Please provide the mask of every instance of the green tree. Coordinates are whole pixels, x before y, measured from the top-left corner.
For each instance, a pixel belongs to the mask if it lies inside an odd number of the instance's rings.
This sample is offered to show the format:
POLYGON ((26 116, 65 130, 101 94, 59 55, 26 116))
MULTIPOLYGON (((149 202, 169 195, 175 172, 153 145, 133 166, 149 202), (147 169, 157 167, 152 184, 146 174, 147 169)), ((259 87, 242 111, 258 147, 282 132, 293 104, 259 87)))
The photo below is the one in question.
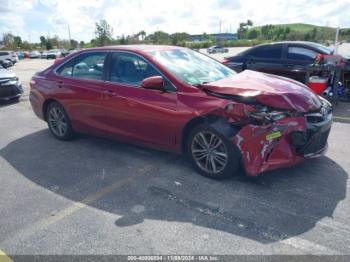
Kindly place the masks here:
POLYGON ((141 36, 142 41, 144 41, 147 34, 145 34, 147 33, 143 30, 139 32, 138 35, 141 36))
POLYGON ((113 33, 113 28, 108 24, 106 20, 100 20, 100 22, 95 24, 95 30, 96 42, 98 46, 104 46, 111 42, 113 33))
POLYGON ((253 24, 252 20, 247 20, 247 22, 241 22, 239 25, 239 29, 238 27, 237 33, 240 39, 244 39, 247 38, 247 34, 248 30, 249 27, 253 26, 253 24))
POLYGON ((171 39, 170 35, 168 33, 161 31, 157 31, 152 34, 149 34, 146 39, 150 40, 154 43, 161 44, 170 44, 172 42, 171 39))
POLYGON ((121 45, 125 45, 128 44, 128 40, 123 34, 119 41, 121 45))
POLYGON ((248 33, 247 38, 250 39, 255 39, 257 38, 259 34, 258 30, 254 29, 252 29, 248 31, 248 33))
POLYGON ((73 48, 77 48, 79 43, 77 43, 79 42, 73 39, 71 39, 70 42, 70 47, 73 48))
POLYGON ((170 36, 172 40, 172 45, 179 45, 182 41, 182 43, 186 41, 189 37, 189 34, 184 32, 180 33, 178 32, 176 33, 175 33, 170 36))
POLYGON ((13 45, 14 41, 14 35, 12 33, 8 32, 9 33, 4 33, 3 36, 3 42, 5 46, 10 47, 13 45))
POLYGON ((315 41, 316 40, 317 32, 318 32, 316 27, 314 27, 312 31, 310 36, 311 40, 315 41))
POLYGON ((46 49, 49 50, 53 48, 53 47, 52 43, 50 39, 46 39, 48 40, 45 42, 46 49))
POLYGON ((46 38, 44 36, 40 36, 40 46, 42 49, 45 45, 46 47, 46 38))
POLYGON ((210 37, 205 31, 202 36, 204 41, 209 41, 210 37))
POLYGON ((21 47, 22 43, 22 40, 20 36, 14 36, 14 42, 15 48, 21 47))

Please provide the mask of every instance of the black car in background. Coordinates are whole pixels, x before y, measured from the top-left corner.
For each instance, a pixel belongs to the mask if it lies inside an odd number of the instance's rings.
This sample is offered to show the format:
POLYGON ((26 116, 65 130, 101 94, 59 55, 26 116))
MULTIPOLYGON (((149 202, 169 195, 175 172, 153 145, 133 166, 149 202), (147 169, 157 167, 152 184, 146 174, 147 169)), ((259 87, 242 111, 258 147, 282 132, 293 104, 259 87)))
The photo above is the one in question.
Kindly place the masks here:
POLYGON ((268 44, 259 45, 246 50, 234 56, 225 58, 223 63, 235 70, 239 72, 248 69, 282 76, 294 79, 301 82, 305 82, 307 67, 311 64, 315 62, 315 59, 318 54, 325 55, 332 55, 333 50, 317 43, 309 42, 289 41, 291 42, 279 42, 268 44))

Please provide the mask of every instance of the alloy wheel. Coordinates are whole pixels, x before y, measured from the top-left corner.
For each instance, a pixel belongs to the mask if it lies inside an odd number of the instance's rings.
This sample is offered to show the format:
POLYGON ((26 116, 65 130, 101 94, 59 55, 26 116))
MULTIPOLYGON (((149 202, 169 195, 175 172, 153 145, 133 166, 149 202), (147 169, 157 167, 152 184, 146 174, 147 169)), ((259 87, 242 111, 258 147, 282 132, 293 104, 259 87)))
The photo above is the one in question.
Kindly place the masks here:
POLYGON ((66 134, 68 126, 67 124, 67 120, 64 113, 60 108, 56 107, 52 107, 49 112, 48 119, 48 121, 52 131, 53 131, 55 135, 59 137, 63 137, 66 134))
POLYGON ((211 132, 205 131, 207 132, 200 132, 196 134, 193 138, 191 146, 191 151, 193 158, 198 166, 204 171, 211 174, 217 174, 224 170, 228 162, 228 154, 226 146, 220 137, 215 134, 211 132))

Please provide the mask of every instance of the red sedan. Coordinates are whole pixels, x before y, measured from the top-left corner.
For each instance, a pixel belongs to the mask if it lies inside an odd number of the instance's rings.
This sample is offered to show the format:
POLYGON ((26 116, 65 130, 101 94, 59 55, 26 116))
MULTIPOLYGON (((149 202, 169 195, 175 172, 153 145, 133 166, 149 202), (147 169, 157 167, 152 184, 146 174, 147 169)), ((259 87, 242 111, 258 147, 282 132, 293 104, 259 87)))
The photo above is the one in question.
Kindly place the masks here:
POLYGON ((289 79, 246 70, 239 74, 207 56, 185 48, 165 46, 150 46, 121 46, 90 49, 74 53, 34 76, 31 81, 30 100, 34 111, 38 117, 46 121, 53 135, 60 140, 68 140, 77 132, 111 137, 164 150, 186 154, 200 174, 213 178, 225 178, 237 172, 240 164, 248 176, 255 176, 267 170, 295 165, 308 158, 319 156, 325 152, 332 121, 332 109, 328 102, 315 94, 302 84, 289 79))

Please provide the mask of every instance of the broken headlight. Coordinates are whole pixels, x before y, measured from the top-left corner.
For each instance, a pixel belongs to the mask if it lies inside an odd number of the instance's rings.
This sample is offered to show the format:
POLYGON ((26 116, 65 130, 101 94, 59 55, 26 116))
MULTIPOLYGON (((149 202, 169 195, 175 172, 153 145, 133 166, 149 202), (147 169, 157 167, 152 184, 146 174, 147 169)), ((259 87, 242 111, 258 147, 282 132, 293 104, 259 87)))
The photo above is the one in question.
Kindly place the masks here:
POLYGON ((255 120, 256 120, 261 123, 269 123, 281 120, 288 116, 288 112, 279 111, 273 110, 265 106, 259 105, 258 104, 255 108, 256 110, 252 112, 247 112, 247 115, 255 120))

